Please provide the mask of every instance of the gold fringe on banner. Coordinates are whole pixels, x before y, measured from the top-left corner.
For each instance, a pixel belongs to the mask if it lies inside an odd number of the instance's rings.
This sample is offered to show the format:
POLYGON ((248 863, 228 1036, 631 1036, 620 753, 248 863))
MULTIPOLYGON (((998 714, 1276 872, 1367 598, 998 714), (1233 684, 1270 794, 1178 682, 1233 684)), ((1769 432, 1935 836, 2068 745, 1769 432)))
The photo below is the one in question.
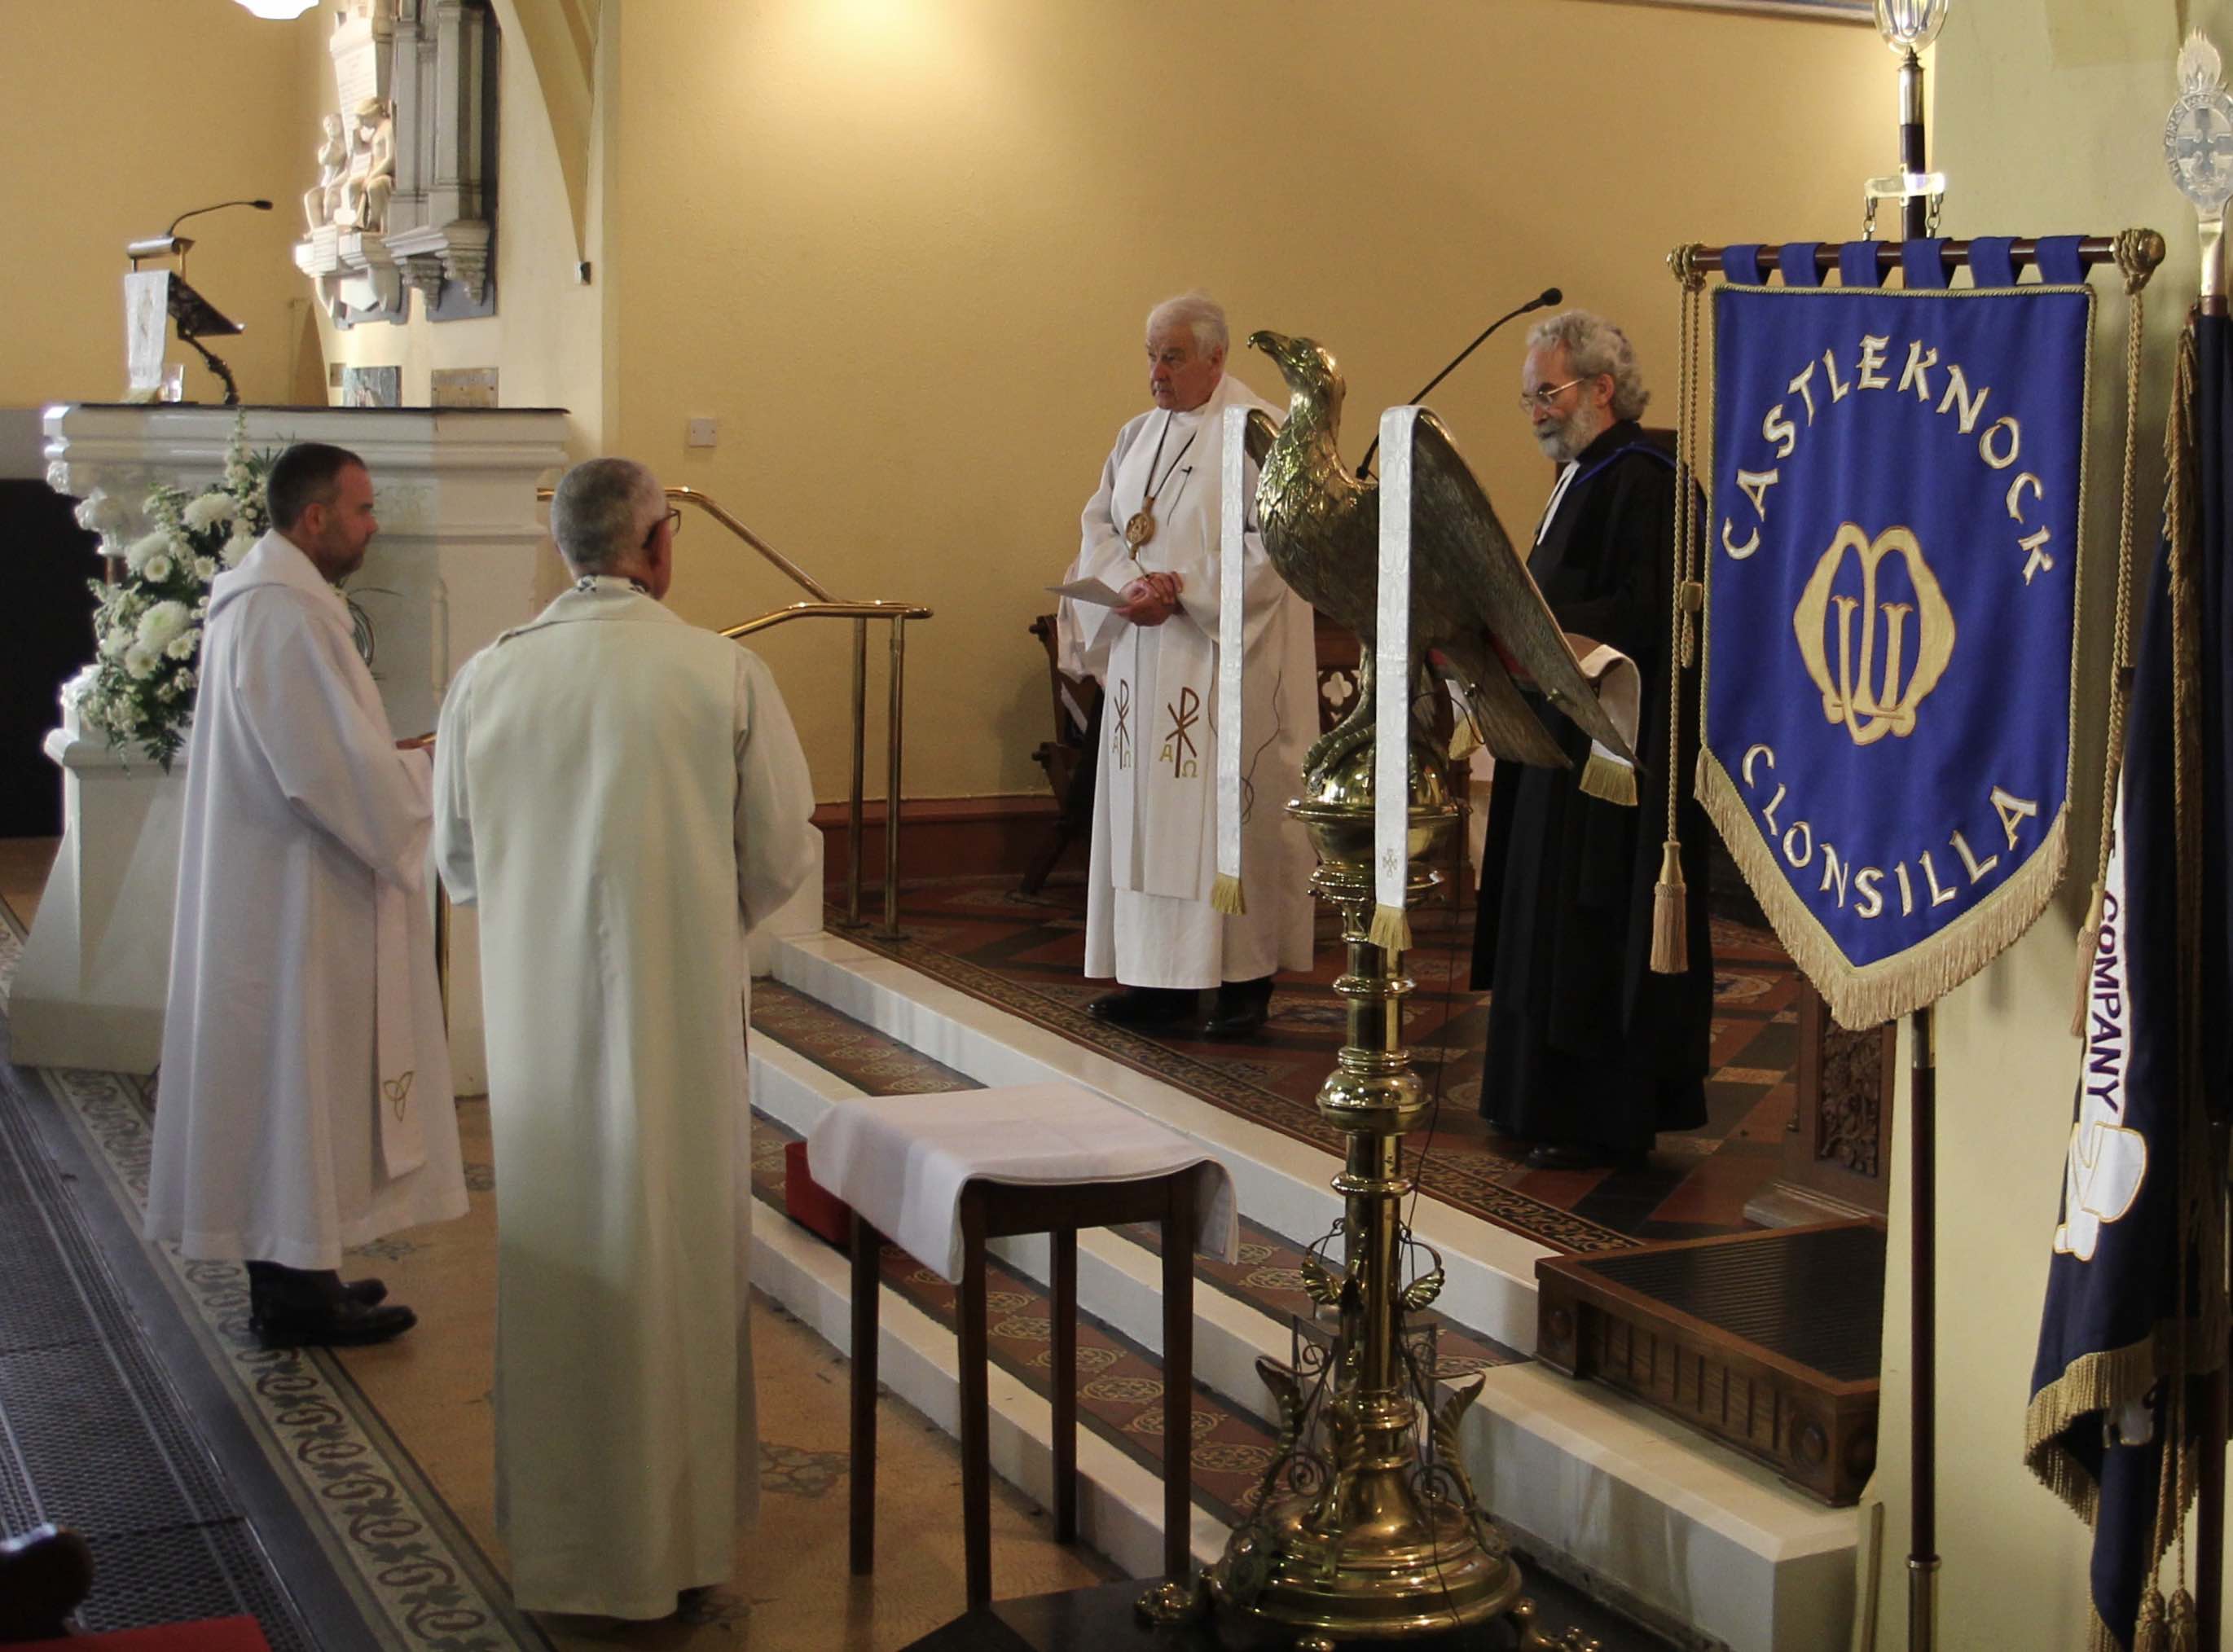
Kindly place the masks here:
POLYGON ((1405 907, 1376 904, 1368 935, 1370 943, 1392 954, 1408 952, 1413 944, 1405 907))
POLYGON ((1865 966, 1852 964, 1788 881, 1774 847, 1765 839, 1743 795, 1710 751, 1702 749, 1698 762, 1698 797, 1794 964, 1823 995, 1839 1024, 1857 1031, 1874 1026, 1933 1002, 1975 974, 2024 933, 2047 905, 2066 869, 2069 811, 2067 799, 2035 850, 1991 893, 1943 930, 1892 959, 1865 966))
POLYGON ((2039 1391, 2030 1402, 2026 1416, 2024 1460, 2034 1476, 2090 1526, 2098 1510, 2099 1486, 2078 1460, 2060 1450, 2055 1442, 2060 1434, 2090 1415, 2111 1411, 2149 1392, 2168 1364, 2158 1355, 2168 1348, 2174 1332, 2169 1321, 2159 1323, 2152 1335, 2124 1348, 2092 1353, 2069 1363, 2060 1377, 2039 1391))
POLYGON ((1214 911, 1225 915, 1238 916, 1245 915, 1247 911, 1243 885, 1240 877, 1220 874, 1214 880, 1210 903, 1214 911))

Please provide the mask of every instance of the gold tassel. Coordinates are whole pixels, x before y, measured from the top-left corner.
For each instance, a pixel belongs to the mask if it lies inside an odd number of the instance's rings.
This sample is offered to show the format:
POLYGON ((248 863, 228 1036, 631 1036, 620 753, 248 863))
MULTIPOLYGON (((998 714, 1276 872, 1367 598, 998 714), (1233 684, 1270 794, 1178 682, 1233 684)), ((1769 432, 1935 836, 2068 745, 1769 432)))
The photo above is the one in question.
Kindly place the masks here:
POLYGON ((1406 953, 1412 947, 1411 935, 1405 907, 1376 905, 1368 935, 1370 943, 1391 953, 1406 953))
POLYGON ((2170 1652, 2170 1639, 2164 1599, 2159 1590, 2151 1586, 2143 1597, 2132 1646, 2132 1652, 2170 1652))
POLYGON ((1654 891, 1653 921, 1650 967, 1654 973, 1681 974, 1687 971, 1687 894, 1680 859, 1680 840, 1670 838, 1664 842, 1661 873, 1654 891))
POLYGON ((1579 784, 1585 794, 1622 806, 1637 807, 1638 797, 1635 770, 1592 747, 1579 784))
POLYGON ((2170 1600, 2168 1610, 2168 1641, 2171 1652, 2199 1652, 2199 1629, 2195 1603, 2191 1594, 2183 1587, 2175 1590, 2170 1600))
POLYGON ((2078 936, 2076 985, 2071 1029, 2074 1035, 2082 1037, 2087 1034, 2093 968, 2104 920, 2106 893, 2104 882, 2097 881, 2093 887, 2087 914, 2078 936))
POLYGON ((1235 916, 1245 915, 1247 910, 1244 890, 1240 879, 1236 876, 1221 874, 1215 877, 1210 903, 1214 911, 1223 914, 1235 916))

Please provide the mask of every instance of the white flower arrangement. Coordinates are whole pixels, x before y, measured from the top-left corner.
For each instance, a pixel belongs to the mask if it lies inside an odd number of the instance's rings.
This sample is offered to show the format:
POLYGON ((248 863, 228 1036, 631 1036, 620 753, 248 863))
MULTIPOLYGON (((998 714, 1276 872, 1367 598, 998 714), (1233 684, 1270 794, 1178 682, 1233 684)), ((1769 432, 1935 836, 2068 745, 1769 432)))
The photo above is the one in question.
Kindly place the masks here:
POLYGON ((238 515, 238 504, 232 496, 221 491, 209 491, 190 501, 180 513, 183 524, 191 530, 205 530, 231 521, 238 515))
POLYGON ((163 485, 149 495, 143 510, 150 530, 127 539, 133 515, 123 502, 95 491, 79 504, 78 521, 101 537, 103 554, 122 563, 123 573, 114 584, 92 582, 96 597, 94 679, 76 701, 81 724, 103 734, 113 750, 134 748, 167 768, 182 746, 191 715, 211 583, 222 569, 235 567, 270 524, 264 484, 275 455, 248 451, 244 420, 233 429, 222 479, 197 493, 163 485))

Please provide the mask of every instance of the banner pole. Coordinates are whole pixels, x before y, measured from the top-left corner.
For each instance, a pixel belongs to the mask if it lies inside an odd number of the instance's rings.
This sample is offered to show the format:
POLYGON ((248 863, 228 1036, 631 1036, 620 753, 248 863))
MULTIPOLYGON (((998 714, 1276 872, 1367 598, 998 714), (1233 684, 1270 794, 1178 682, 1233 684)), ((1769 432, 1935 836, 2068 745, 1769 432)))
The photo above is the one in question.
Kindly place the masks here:
POLYGON ((1911 1536, 1909 1559, 1909 1652, 1931 1652, 1936 1644, 1937 1587, 1940 1562, 1936 1545, 1935 1496, 1936 1102, 1935 1006, 1926 1005, 1911 1012, 1911 1536))
MULTIPOLYGON (((1935 1006, 1926 1005, 1911 1013, 1911 1298, 1912 1378, 1911 1411, 1911 1545, 1909 1558, 1909 1652, 1935 1652, 1940 1561, 1936 1545, 1936 1083, 1935 1006)), ((1911 179, 1924 173, 1926 159, 1923 68, 1912 46, 1905 53, 1898 71, 1900 164, 1911 179)), ((1928 199, 1911 193, 1901 202, 1904 239, 1921 240, 1930 235, 1928 199)))

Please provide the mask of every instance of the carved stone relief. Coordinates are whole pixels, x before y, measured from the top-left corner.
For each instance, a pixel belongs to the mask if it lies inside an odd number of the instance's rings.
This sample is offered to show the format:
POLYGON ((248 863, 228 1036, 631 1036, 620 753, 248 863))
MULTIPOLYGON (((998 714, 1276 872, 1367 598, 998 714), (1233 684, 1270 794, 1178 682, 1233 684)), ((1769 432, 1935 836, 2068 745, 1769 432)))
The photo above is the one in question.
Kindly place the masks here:
POLYGON ((325 117, 316 152, 317 179, 303 198, 309 234, 296 248, 295 262, 317 285, 321 301, 337 324, 407 320, 412 291, 431 321, 492 313, 491 272, 495 173, 496 26, 485 0, 347 0, 329 44, 342 114, 325 117))

